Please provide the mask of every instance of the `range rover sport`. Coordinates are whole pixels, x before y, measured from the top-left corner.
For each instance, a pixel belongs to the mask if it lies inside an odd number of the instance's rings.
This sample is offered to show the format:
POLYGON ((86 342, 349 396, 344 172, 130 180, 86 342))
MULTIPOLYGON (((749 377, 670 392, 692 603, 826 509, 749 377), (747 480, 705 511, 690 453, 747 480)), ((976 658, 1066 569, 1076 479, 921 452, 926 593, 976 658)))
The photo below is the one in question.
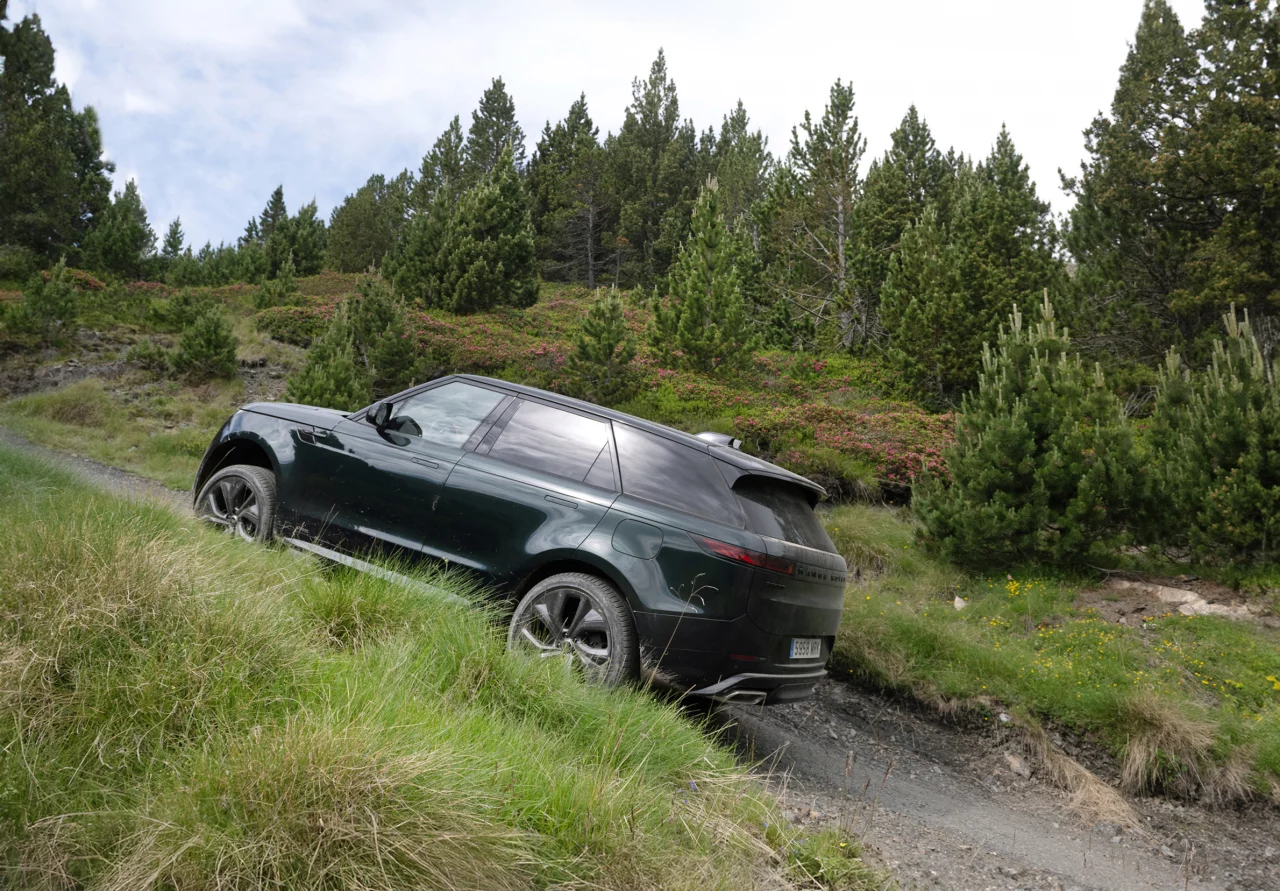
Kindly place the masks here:
POLYGON ((619 683, 646 673, 693 695, 752 702, 782 702, 808 697, 822 675, 840 622, 846 567, 813 510, 824 490, 805 478, 741 452, 727 435, 689 434, 553 393, 477 376, 453 374, 350 413, 286 403, 251 403, 235 413, 216 435, 200 466, 193 487, 194 506, 201 517, 249 540, 283 539, 333 558, 379 552, 401 558, 446 560, 467 568, 514 604, 508 632, 509 645, 568 659, 601 682, 619 683))

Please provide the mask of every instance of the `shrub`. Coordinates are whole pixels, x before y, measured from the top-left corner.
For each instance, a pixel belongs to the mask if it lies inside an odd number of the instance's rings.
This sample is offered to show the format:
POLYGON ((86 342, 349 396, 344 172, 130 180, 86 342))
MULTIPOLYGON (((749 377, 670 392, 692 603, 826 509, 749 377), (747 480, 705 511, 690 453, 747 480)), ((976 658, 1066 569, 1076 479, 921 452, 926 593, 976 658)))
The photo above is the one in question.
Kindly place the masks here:
POLYGON ((159 374, 164 374, 169 371, 173 358, 172 354, 152 339, 143 339, 129 348, 125 355, 126 361, 133 363, 146 370, 159 374))
POLYGON ((1099 367, 1090 375, 1077 355, 1070 354, 1067 334, 1059 330, 1046 294, 1038 324, 1026 329, 1016 305, 995 352, 985 346, 978 390, 965 396, 958 422, 956 444, 945 456, 952 481, 928 480, 917 489, 915 506, 932 539, 948 557, 964 565, 987 565, 1037 559, 1066 563, 1110 550, 1123 541, 1144 480, 1133 450, 1131 431, 1117 398, 1107 389, 1099 367))
POLYGON ((636 350, 634 341, 626 324, 622 302, 614 290, 605 293, 593 303, 575 340, 574 351, 565 366, 567 382, 564 388, 569 394, 595 402, 609 405, 629 399, 635 392, 638 381, 632 365, 636 350))
POLYGON ((236 357, 237 340, 225 318, 215 311, 208 311, 183 330, 179 344, 172 360, 174 371, 193 381, 201 381, 216 377, 234 377, 237 368, 236 357))
POLYGON ((192 325, 197 319, 206 314, 217 310, 217 304, 206 290, 181 289, 175 296, 152 295, 145 289, 131 288, 127 290, 133 299, 145 299, 150 303, 146 315, 147 322, 154 329, 168 331, 180 331, 192 325))
POLYGON ((372 384, 368 374, 361 363, 357 362, 354 341, 354 327, 351 322, 349 305, 344 303, 334 315, 327 329, 308 351, 305 365, 288 379, 285 392, 287 401, 348 411, 356 410, 371 402, 372 384))
POLYGON ((325 331, 332 313, 332 307, 294 306, 274 306, 259 312, 255 323, 258 330, 279 341, 305 347, 309 345, 325 331))
POLYGON ((1189 546, 1197 556, 1232 563, 1263 561, 1275 553, 1280 525, 1280 376, 1275 360, 1266 361, 1246 315, 1240 320, 1233 309, 1223 316, 1227 338, 1214 341, 1211 367, 1195 376, 1182 369, 1180 356, 1172 349, 1161 374, 1150 434, 1155 463, 1157 496, 1146 513, 1151 520, 1149 533, 1155 542, 1171 546, 1189 546))
POLYGON ((0 281, 18 282, 25 281, 31 276, 37 273, 43 264, 42 258, 29 248, 20 245, 2 244, 0 248, 0 281))
POLYGON ((39 275, 32 277, 24 290, 23 301, 19 307, 9 313, 6 319, 6 326, 15 331, 35 335, 44 339, 48 339, 65 330, 76 320, 79 310, 79 298, 72 278, 63 258, 47 276, 39 275))

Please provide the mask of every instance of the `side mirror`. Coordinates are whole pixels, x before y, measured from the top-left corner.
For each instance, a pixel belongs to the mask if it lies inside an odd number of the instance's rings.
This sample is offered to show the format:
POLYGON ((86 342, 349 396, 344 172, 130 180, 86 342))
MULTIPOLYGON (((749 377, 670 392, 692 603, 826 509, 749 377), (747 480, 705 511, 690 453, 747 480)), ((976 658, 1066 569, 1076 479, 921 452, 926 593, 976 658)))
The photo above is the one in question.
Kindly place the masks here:
POLYGON ((367 422, 373 425, 380 430, 384 428, 388 425, 391 418, 391 412, 392 406, 390 402, 386 401, 380 401, 373 406, 366 414, 365 418, 367 422))

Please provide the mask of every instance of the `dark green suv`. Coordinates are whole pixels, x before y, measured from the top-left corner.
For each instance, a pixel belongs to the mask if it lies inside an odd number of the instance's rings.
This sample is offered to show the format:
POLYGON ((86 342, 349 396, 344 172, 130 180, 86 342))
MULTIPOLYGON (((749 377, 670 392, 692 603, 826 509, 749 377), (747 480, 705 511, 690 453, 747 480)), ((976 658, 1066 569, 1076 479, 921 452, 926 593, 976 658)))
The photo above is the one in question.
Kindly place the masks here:
POLYGON ((455 374, 415 388, 352 414, 299 405, 263 402, 246 406, 227 421, 204 456, 193 487, 198 514, 247 538, 262 540, 275 535, 335 559, 375 551, 403 558, 436 558, 469 568, 514 602, 508 642, 580 663, 587 672, 610 684, 643 674, 697 695, 750 702, 794 700, 808 696, 823 672, 841 617, 846 566, 813 511, 824 490, 803 477, 738 451, 730 437, 713 434, 694 436, 584 402, 484 377, 455 374))

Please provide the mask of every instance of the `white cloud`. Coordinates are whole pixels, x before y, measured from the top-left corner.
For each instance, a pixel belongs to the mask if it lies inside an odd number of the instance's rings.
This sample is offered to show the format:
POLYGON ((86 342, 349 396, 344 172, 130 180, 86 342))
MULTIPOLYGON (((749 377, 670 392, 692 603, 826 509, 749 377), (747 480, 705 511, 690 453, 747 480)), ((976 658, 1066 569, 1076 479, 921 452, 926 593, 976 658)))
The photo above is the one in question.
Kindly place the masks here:
MULTIPOLYGON (((1058 189, 1057 168, 1075 171, 1083 155, 1081 132, 1111 98, 1120 65, 1139 18, 1142 0, 1093 0, 1056 4, 1018 0, 930 0, 914 4, 721 2, 696 4, 656 0, 641 8, 575 3, 327 3, 284 0, 122 0, 57 4, 14 0, 10 17, 38 10, 58 50, 58 75, 71 85, 77 103, 97 106, 112 157, 121 167, 136 171, 156 229, 179 213, 192 239, 233 239, 280 182, 292 208, 315 196, 326 212, 371 174, 413 167, 454 114, 468 115, 492 76, 503 75, 531 141, 584 90, 601 133, 619 127, 634 77, 645 75, 659 46, 664 47, 684 113, 701 129, 718 122, 740 97, 779 155, 806 108, 818 114, 836 77, 853 81, 871 156, 882 152, 908 105, 915 102, 941 144, 981 157, 1006 122, 1044 196, 1064 211, 1069 201, 1058 189)), ((1173 0, 1185 26, 1194 27, 1202 13, 1202 0, 1173 0)))

